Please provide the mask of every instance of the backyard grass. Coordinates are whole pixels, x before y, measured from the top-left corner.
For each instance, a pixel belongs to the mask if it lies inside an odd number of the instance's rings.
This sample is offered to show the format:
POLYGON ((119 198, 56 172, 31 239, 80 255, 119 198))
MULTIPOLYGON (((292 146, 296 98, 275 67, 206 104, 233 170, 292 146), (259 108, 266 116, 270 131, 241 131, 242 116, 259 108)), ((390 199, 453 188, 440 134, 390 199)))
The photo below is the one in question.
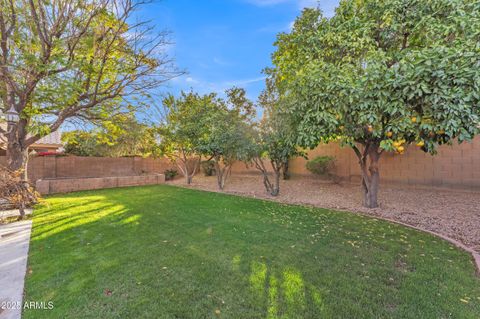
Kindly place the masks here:
POLYGON ((468 254, 435 237, 397 225, 353 214, 300 206, 285 205, 259 200, 161 185, 155 186, 84 192, 50 197, 35 210, 26 284, 25 301, 53 301, 54 310, 24 310, 24 318, 297 318, 480 318, 480 279, 476 277, 473 262, 468 254))

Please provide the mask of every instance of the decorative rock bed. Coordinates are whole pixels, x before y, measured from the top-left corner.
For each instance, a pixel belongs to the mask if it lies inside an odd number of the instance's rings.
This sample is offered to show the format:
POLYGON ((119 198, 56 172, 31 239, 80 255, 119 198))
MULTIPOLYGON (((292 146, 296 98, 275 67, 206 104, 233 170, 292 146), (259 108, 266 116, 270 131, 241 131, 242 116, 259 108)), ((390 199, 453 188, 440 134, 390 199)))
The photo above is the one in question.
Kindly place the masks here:
POLYGON ((153 175, 125 176, 114 177, 86 178, 74 178, 52 179, 48 179, 38 180, 36 183, 36 190, 43 195, 59 193, 65 193, 86 190, 134 186, 163 184, 165 181, 165 176, 162 174, 155 174, 153 175))

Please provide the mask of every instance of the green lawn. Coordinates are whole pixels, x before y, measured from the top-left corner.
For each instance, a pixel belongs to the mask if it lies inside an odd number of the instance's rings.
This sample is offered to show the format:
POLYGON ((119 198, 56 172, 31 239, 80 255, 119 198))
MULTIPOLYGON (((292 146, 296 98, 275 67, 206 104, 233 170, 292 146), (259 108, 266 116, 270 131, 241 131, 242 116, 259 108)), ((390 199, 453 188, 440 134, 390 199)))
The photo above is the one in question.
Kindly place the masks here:
POLYGON ((304 318, 480 318, 480 279, 476 277, 472 260, 468 254, 435 237, 393 224, 353 214, 299 206, 283 205, 271 202, 173 187, 167 185, 75 193, 50 197, 35 210, 26 287, 26 301, 54 301, 54 310, 24 310, 24 318, 304 318))

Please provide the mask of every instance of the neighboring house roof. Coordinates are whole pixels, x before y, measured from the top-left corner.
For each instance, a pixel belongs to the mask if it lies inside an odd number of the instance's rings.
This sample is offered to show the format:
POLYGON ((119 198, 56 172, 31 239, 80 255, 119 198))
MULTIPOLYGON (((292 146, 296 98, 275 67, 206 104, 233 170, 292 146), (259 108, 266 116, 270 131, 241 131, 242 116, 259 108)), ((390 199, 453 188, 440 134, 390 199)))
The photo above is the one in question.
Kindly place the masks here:
POLYGON ((62 145, 61 136, 61 132, 57 130, 57 131, 54 132, 44 137, 43 137, 34 144, 51 145, 57 145, 61 146, 62 145))
MULTIPOLYGON (((61 140, 61 132, 58 130, 48 135, 43 137, 35 143, 34 142, 33 147, 41 145, 41 146, 54 147, 61 147, 63 144, 61 140)), ((6 130, 6 123, 0 123, 1 128, 6 130)), ((0 138, 0 148, 4 148, 4 143, 3 143, 0 138)))

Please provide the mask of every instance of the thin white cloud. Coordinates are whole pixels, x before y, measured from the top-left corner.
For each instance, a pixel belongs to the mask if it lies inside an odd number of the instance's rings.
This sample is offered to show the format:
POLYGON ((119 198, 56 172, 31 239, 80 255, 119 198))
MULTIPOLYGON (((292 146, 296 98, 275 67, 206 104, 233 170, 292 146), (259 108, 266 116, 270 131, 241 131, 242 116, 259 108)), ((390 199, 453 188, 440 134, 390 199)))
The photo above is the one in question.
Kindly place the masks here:
POLYGON ((222 96, 226 90, 234 86, 246 88, 251 84, 266 80, 265 79, 265 76, 252 78, 248 79, 230 80, 226 81, 216 82, 203 81, 190 76, 185 78, 184 79, 185 85, 202 94, 206 94, 212 92, 214 92, 222 96))
POLYGON ((275 5, 291 1, 289 0, 248 0, 246 1, 257 6, 268 6, 275 5))
POLYGON ((187 77, 185 80, 185 82, 193 84, 197 83, 199 82, 191 77, 187 77))
POLYGON ((314 8, 319 7, 320 3, 320 1, 318 0, 299 0, 298 3, 299 3, 299 7, 303 9, 304 8, 314 8))
POLYGON ((271 6, 277 5, 285 3, 297 3, 298 7, 301 9, 308 7, 317 7, 319 4, 319 0, 246 0, 247 2, 260 7, 271 6))
POLYGON ((262 81, 266 79, 266 76, 261 76, 263 77, 259 77, 250 79, 233 81, 229 82, 225 82, 227 85, 232 86, 242 86, 258 82, 262 81))
POLYGON ((231 63, 219 57, 214 57, 213 60, 214 63, 221 66, 230 66, 231 64, 231 63))

